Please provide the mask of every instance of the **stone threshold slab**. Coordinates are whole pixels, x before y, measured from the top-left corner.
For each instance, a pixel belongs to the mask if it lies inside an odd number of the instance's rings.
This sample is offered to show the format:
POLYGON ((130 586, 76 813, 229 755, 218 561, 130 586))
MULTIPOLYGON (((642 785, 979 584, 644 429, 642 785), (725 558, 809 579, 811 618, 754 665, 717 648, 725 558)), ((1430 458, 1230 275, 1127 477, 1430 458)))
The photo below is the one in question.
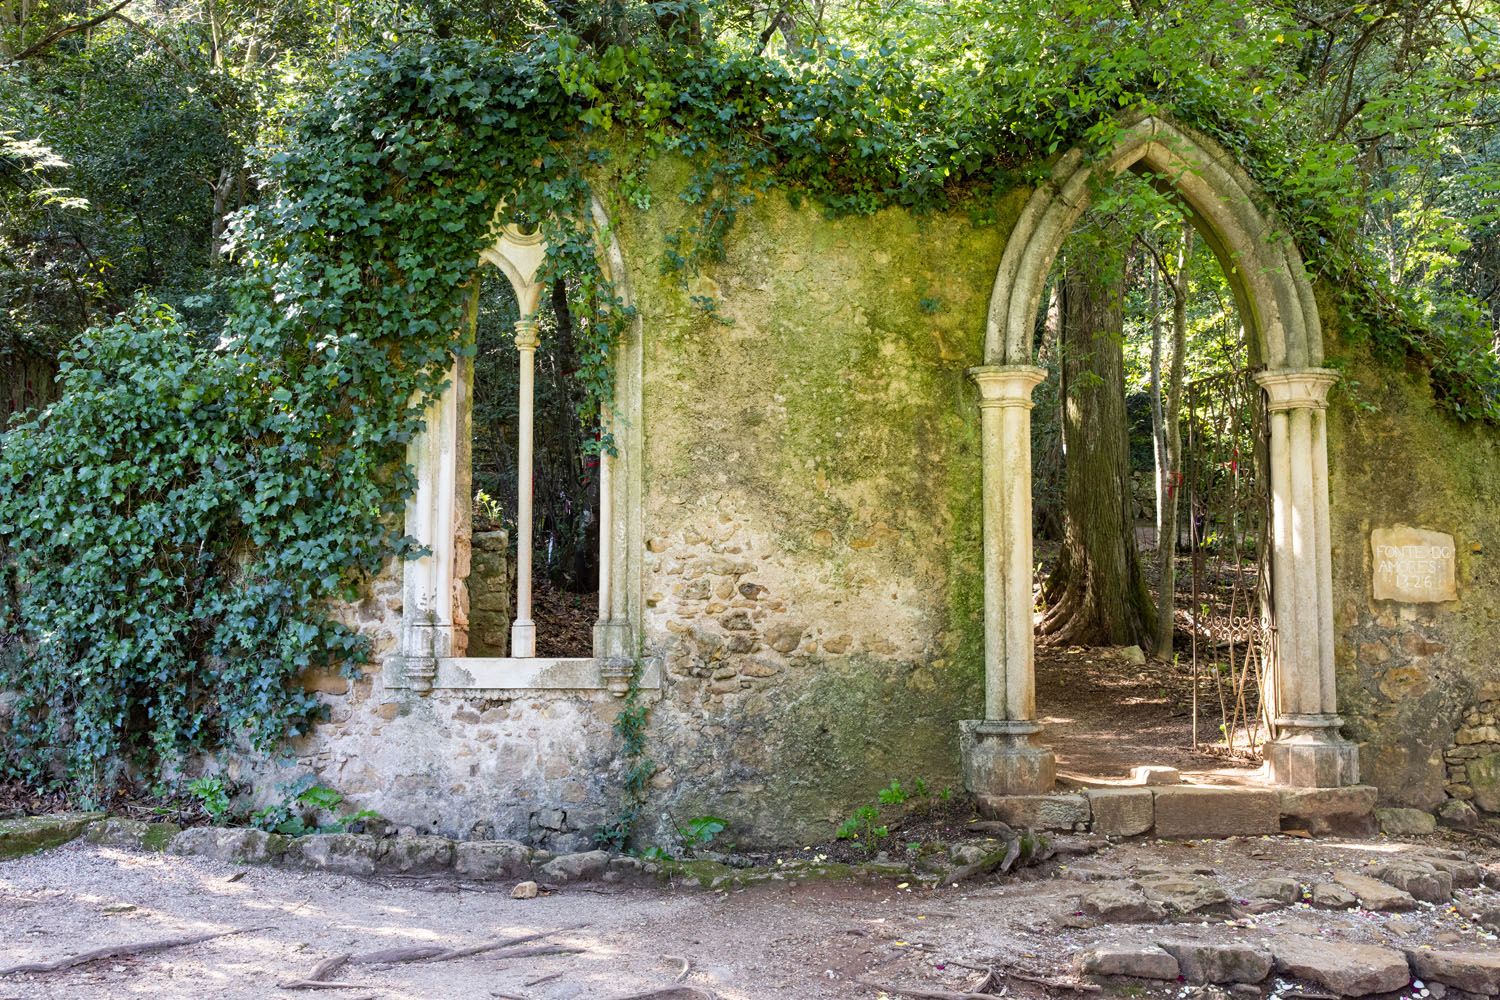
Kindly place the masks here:
MULTIPOLYGON (((433 690, 602 690, 608 688, 602 669, 608 661, 603 658, 507 657, 455 657, 438 659, 433 690)), ((661 687, 660 668, 654 660, 648 660, 642 669, 639 685, 642 689, 657 690, 661 687)))
POLYGON ((978 796, 979 811, 985 816, 1019 828, 1084 832, 1119 837, 1153 834, 1159 837, 1190 839, 1272 835, 1295 829, 1314 834, 1370 835, 1375 832, 1374 809, 1377 790, 1372 786, 1321 789, 1188 785, 1177 786, 1092 788, 1076 792, 1039 795, 978 796))

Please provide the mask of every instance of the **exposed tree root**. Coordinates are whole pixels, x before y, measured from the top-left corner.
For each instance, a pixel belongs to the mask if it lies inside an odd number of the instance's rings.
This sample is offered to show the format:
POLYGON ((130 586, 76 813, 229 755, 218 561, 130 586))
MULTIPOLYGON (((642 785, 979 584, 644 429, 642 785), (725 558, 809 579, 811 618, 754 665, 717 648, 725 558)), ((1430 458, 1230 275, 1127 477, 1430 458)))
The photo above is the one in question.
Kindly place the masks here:
POLYGON ((241 934, 264 929, 263 926, 175 937, 124 945, 107 946, 69 957, 43 962, 27 963, 0 969, 0 976, 26 972, 39 973, 58 971, 106 959, 132 957, 160 952, 226 936, 241 934))

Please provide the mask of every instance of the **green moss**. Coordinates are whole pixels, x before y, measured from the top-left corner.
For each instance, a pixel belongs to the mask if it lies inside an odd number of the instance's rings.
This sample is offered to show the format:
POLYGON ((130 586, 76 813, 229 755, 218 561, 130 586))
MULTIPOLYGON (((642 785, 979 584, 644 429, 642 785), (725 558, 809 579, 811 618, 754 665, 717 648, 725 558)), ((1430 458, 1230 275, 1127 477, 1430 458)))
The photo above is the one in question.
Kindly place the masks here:
POLYGON ((142 849, 155 852, 165 852, 172 839, 181 831, 181 827, 173 823, 158 822, 148 824, 147 829, 141 843, 142 849))
POLYGON ((95 812, 77 812, 28 817, 0 821, 0 860, 8 860, 69 842, 80 836, 91 821, 101 818, 104 814, 95 812))

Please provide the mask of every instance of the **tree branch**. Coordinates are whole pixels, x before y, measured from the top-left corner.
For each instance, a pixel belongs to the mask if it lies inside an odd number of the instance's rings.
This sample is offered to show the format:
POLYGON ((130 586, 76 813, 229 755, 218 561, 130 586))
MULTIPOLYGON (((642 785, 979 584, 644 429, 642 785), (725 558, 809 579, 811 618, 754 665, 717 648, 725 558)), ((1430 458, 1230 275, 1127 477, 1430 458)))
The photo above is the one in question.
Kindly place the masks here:
POLYGON ((58 28, 27 48, 15 57, 16 61, 32 58, 49 48, 67 36, 93 27, 117 15, 120 10, 127 6, 130 0, 122 0, 118 4, 102 13, 86 20, 58 28))

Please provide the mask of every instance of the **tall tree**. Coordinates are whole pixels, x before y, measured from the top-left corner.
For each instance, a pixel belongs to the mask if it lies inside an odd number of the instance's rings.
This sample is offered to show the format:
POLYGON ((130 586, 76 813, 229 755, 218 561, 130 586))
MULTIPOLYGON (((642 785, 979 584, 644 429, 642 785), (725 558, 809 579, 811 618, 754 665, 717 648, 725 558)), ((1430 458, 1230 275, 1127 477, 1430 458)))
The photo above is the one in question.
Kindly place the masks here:
POLYGON ((1176 550, 1177 546, 1182 441, 1180 421, 1187 334, 1188 265, 1192 255, 1193 229, 1186 222, 1182 224, 1174 268, 1168 269, 1164 253, 1149 239, 1140 241, 1150 254, 1152 323, 1151 386, 1155 466, 1157 546, 1156 554, 1158 587, 1153 658, 1169 663, 1172 657, 1175 619, 1176 550), (1171 356, 1165 385, 1162 380, 1162 329, 1158 288, 1165 283, 1172 296, 1171 356))
POLYGON ((1055 644, 1149 646, 1155 631, 1155 610, 1144 577, 1134 535, 1124 388, 1123 336, 1124 242, 1115 231, 1096 231, 1079 235, 1063 262, 1059 291, 1062 340, 1063 439, 1066 467, 1064 537, 1060 557, 1043 590, 1049 606, 1038 630, 1042 640, 1055 644))

